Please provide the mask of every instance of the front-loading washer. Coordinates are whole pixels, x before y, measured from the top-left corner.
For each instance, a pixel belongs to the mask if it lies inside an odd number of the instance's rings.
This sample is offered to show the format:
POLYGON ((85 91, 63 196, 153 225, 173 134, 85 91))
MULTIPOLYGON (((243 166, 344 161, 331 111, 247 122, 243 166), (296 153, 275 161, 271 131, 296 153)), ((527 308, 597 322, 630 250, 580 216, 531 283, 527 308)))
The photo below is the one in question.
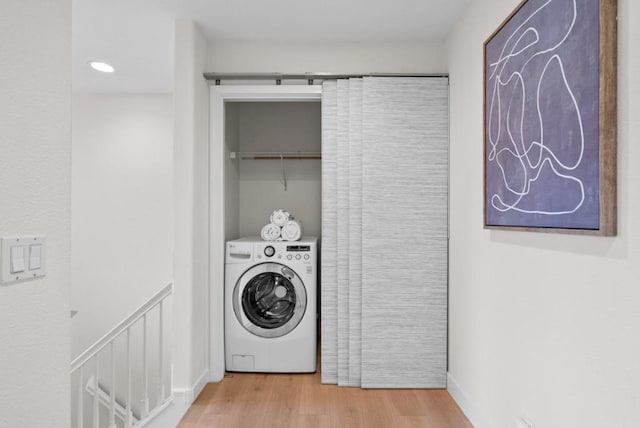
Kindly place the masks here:
POLYGON ((264 241, 256 236, 226 242, 225 285, 225 361, 227 371, 298 373, 316 371, 317 287, 317 237, 304 237, 298 241, 264 241))

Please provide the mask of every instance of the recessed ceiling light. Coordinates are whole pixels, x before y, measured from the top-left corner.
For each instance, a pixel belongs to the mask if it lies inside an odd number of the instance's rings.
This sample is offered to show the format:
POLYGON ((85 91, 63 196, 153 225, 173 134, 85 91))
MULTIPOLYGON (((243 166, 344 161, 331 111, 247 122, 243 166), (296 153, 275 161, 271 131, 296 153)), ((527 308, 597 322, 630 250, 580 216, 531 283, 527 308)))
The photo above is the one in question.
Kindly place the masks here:
POLYGON ((98 71, 107 73, 111 73, 115 71, 114 67, 109 64, 103 62, 97 61, 90 61, 89 64, 92 68, 98 71))

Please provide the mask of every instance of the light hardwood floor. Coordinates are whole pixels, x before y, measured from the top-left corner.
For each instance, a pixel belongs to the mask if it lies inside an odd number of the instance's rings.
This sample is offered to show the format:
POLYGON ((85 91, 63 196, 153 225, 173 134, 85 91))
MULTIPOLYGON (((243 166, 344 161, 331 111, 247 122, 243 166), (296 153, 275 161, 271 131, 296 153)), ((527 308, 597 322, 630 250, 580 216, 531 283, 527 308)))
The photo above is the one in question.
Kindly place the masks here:
POLYGON ((346 428, 385 428, 389 427, 462 428, 472 427, 446 390, 365 390, 358 388, 344 388, 333 385, 321 385, 319 372, 314 374, 273 374, 229 373, 220 384, 208 384, 180 423, 181 428, 219 427, 228 428, 263 428, 288 427, 313 428, 317 427, 346 428))

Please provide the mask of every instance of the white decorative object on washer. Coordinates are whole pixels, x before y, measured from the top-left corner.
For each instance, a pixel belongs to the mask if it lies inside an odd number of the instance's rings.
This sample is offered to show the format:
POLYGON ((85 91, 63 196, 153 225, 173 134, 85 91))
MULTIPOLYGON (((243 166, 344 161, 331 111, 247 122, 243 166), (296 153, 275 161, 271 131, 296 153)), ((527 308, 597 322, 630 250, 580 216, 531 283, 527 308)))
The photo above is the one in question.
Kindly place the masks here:
POLYGON ((275 241, 281 237, 281 227, 276 225, 272 223, 269 223, 263 227, 261 231, 261 238, 266 241, 275 241))
POLYGON ((285 211, 281 209, 280 209, 273 211, 273 212, 270 217, 270 222, 277 226, 281 227, 285 226, 290 219, 293 219, 289 212, 285 211))
POLYGON ((286 225, 282 227, 281 234, 284 240, 289 241, 296 241, 300 239, 302 235, 302 229, 301 222, 297 220, 289 220, 286 225))

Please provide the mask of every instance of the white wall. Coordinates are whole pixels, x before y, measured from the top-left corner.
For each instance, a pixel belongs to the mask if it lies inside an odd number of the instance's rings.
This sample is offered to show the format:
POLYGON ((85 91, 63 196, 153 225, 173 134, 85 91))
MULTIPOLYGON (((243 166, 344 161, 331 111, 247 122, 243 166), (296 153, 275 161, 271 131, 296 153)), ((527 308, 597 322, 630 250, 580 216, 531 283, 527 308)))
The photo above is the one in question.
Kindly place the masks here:
POLYGON ((640 427, 640 334, 639 286, 640 270, 640 171, 635 165, 640 164, 640 126, 637 117, 640 112, 640 59, 639 4, 630 0, 619 0, 618 177, 619 237, 609 238, 483 230, 483 129, 482 114, 483 42, 520 1, 489 0, 471 3, 448 40, 451 100, 450 339, 449 357, 450 388, 461 388, 464 400, 475 412, 474 421, 478 427, 514 427, 516 418, 525 415, 538 427, 640 427))
POLYGON ((228 103, 225 108, 225 153, 224 164, 225 176, 224 180, 225 190, 225 199, 224 203, 225 211, 225 241, 240 238, 240 221, 239 217, 240 199, 240 165, 239 159, 230 159, 230 152, 239 151, 240 141, 238 103, 228 103))
MULTIPOLYGON (((304 235, 319 236, 321 230, 321 164, 319 160, 285 160, 284 165, 288 188, 285 192, 282 180, 282 165, 280 160, 235 160, 239 168, 239 236, 259 235, 262 227, 269 222, 269 216, 276 209, 282 208, 288 211, 302 222, 304 235)), ((320 103, 315 102, 279 103, 267 102, 263 103, 245 102, 227 104, 227 111, 236 109, 238 113, 239 150, 245 152, 277 152, 284 151, 321 152, 320 103)))
POLYGON ((171 95, 73 95, 72 154, 72 208, 71 307, 79 312, 72 320, 72 356, 76 356, 172 280, 173 222, 172 202, 173 142, 173 105, 171 95))
POLYGON ((209 110, 209 88, 202 77, 207 57, 207 43, 196 24, 190 21, 177 21, 175 34, 174 141, 174 325, 174 389, 184 390, 189 401, 189 393, 200 380, 206 378, 208 366, 208 350, 209 252, 208 114, 209 110))
POLYGON ((70 173, 71 1, 41 2, 8 0, 3 2, 0 17, 0 141, 0 235, 40 233, 47 236, 47 276, 43 279, 13 284, 0 287, 0 427, 45 427, 66 428, 70 426, 69 365, 69 319, 70 173))
POLYGON ((389 72, 402 73, 439 73, 446 72, 446 65, 441 44, 437 43, 279 43, 257 42, 222 42, 218 41, 210 44, 207 72, 251 72, 258 73, 273 72, 294 73, 317 72, 350 73, 389 72))

